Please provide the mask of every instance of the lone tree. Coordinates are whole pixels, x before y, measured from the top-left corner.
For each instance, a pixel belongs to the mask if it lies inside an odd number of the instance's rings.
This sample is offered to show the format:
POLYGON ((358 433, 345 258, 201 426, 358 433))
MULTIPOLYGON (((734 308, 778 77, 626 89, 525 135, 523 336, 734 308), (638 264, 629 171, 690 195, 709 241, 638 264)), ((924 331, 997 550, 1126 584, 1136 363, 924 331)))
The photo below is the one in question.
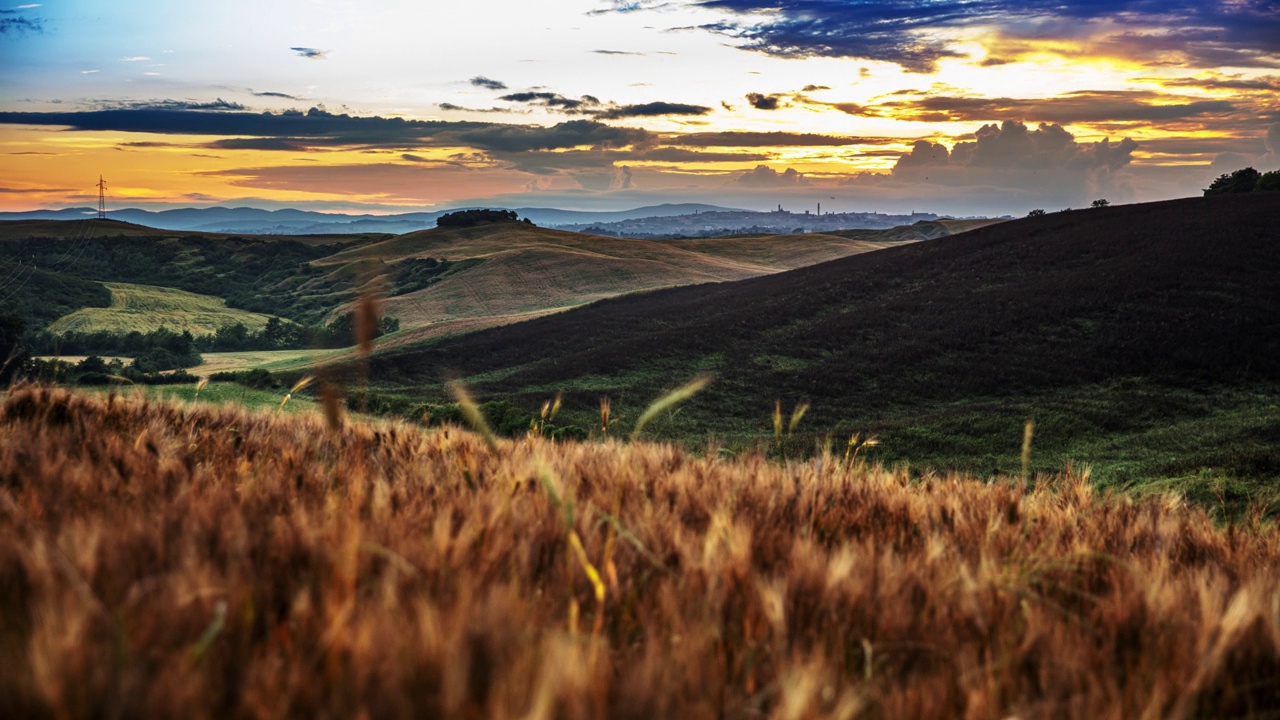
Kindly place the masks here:
POLYGON ((500 223, 518 223, 533 224, 526 218, 521 220, 514 211, 486 209, 472 209, 443 214, 436 221, 437 227, 470 227, 483 224, 500 223))
POLYGON ((1247 167, 1228 174, 1223 174, 1211 183, 1209 187, 1203 191, 1205 196, 1254 192, 1262 175, 1252 167, 1247 167))
POLYGON ((1046 211, 1042 209, 1032 209, 1027 215, 1027 217, 1037 217, 1046 215, 1046 211))
POLYGON ((1095 208, 1101 208, 1106 207, 1110 205, 1109 201, 1104 198, 1093 200, 1090 207, 1095 208))

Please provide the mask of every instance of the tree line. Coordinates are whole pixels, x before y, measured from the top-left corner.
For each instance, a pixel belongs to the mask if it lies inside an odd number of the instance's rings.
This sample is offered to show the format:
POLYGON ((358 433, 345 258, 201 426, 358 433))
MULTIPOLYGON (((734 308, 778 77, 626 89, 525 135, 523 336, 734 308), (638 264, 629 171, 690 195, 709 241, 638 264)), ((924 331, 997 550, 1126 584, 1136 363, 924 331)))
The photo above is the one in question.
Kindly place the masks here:
MULTIPOLYGON (((353 345, 355 329, 355 312, 347 312, 324 326, 306 326, 272 317, 263 328, 254 332, 242 323, 225 324, 212 334, 196 336, 189 331, 163 328, 148 332, 132 331, 125 333, 105 331, 54 333, 48 331, 28 332, 22 319, 15 315, 0 316, 0 353, 10 359, 8 368, 0 376, 0 380, 7 380, 24 367, 30 371, 33 356, 50 355, 132 358, 132 362, 124 366, 140 373, 156 373, 195 367, 203 362, 202 352, 251 351, 316 348, 339 348, 353 345)), ((399 330, 399 319, 385 316, 379 319, 373 336, 377 337, 399 330)), ((109 372, 94 365, 85 372, 109 372)))
POLYGON ((1260 172, 1252 167, 1248 167, 1229 173, 1224 173, 1214 180, 1203 192, 1205 196, 1259 192, 1271 192, 1280 191, 1280 170, 1275 170, 1264 173, 1260 172))

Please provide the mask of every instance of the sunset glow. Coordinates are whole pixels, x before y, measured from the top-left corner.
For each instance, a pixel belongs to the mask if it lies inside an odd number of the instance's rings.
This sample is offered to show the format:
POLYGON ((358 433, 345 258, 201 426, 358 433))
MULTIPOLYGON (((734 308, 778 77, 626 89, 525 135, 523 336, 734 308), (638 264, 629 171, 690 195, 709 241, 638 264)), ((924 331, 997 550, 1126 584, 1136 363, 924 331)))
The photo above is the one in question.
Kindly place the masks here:
POLYGON ((944 0, 881 3, 767 0, 403 3, 386 0, 187 3, 129 0, 108 4, 55 0, 0 8, 0 211, 92 205, 99 174, 107 178, 114 207, 235 205, 397 212, 465 205, 618 209, 662 202, 699 201, 755 209, 822 203, 833 210, 927 210, 958 214, 998 214, 1086 205, 1093 197, 1128 202, 1196 195, 1215 175, 1241 167, 1280 168, 1280 6, 1268 0, 1107 4, 944 0))

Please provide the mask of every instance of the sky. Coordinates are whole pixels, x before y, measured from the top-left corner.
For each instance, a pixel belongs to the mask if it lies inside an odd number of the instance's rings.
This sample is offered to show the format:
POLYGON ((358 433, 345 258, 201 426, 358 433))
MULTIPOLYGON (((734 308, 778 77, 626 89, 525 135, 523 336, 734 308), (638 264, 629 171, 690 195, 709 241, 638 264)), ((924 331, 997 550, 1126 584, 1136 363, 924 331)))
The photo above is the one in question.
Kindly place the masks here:
POLYGON ((227 0, 199 3, 171 0, 49 1, 0 5, 0 211, 96 205, 98 177, 105 177, 110 207, 248 206, 350 212, 394 213, 479 205, 611 211, 668 202, 703 202, 739 208, 871 212, 931 212, 958 215, 1003 215, 1086 206, 1098 197, 1120 204, 1198 195, 1217 175, 1247 166, 1280 169, 1280 0, 927 0, 874 2, 813 0, 419 0, 227 0))

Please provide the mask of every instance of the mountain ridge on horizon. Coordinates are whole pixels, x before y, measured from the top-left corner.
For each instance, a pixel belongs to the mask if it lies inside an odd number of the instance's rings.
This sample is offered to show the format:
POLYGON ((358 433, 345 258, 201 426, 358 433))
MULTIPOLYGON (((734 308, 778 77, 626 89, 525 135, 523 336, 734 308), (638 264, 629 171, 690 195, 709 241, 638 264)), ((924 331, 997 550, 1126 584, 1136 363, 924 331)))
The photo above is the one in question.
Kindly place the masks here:
MULTIPOLYGON (((257 235, 310 235, 383 233, 397 235, 432 228, 439 217, 448 213, 484 207, 477 205, 439 210, 386 215, 335 213, 289 208, 270 210, 245 206, 237 207, 222 206, 175 208, 160 210, 129 208, 107 211, 107 218, 164 230, 257 235)), ((719 234, 748 231, 756 227, 755 218, 767 218, 775 221, 787 217, 787 222, 770 222, 772 232, 792 231, 789 218, 805 219, 811 222, 818 218, 860 216, 864 220, 843 223, 841 229, 892 227, 914 218, 935 219, 943 216, 927 213, 913 213, 909 216, 868 212, 812 214, 808 212, 758 211, 699 203, 664 203, 614 211, 586 211, 536 207, 511 208, 490 206, 495 209, 510 210, 540 226, 581 231, 594 226, 715 213, 742 216, 723 225, 719 234)), ((0 212, 0 221, 92 219, 97 211, 90 207, 73 207, 53 210, 0 212)), ((682 235, 692 231, 678 223, 668 228, 659 227, 657 234, 682 235)), ((824 231, 832 228, 810 227, 807 231, 824 231)), ((649 237, 655 233, 645 232, 635 237, 649 237)))
MULTIPOLYGON (((215 232, 338 234, 365 232, 385 232, 397 234, 433 227, 436 219, 447 213, 484 207, 513 211, 537 224, 576 224, 689 214, 696 212, 753 212, 747 210, 700 203, 663 203, 616 211, 585 211, 535 207, 512 208, 477 205, 460 206, 436 211, 423 211, 380 215, 369 213, 336 213, 288 208, 271 210, 246 206, 222 206, 173 208, 162 210, 151 210, 131 207, 108 211, 106 217, 168 230, 215 232)), ((0 213, 0 221, 84 219, 96 215, 96 209, 86 206, 0 213)))

